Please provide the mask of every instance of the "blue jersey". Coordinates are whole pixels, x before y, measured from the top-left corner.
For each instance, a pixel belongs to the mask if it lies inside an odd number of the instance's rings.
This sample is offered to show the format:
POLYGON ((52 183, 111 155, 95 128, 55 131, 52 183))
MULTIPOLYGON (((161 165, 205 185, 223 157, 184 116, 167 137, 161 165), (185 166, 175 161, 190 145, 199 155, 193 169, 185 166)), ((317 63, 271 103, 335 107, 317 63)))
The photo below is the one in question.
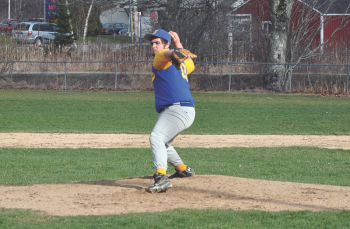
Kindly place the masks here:
POLYGON ((192 72, 194 68, 193 60, 187 60, 181 64, 181 69, 176 68, 173 64, 169 64, 171 65, 165 69, 156 69, 152 66, 152 79, 155 92, 155 107, 157 112, 159 113, 166 107, 178 102, 183 103, 190 103, 194 104, 195 102, 190 91, 190 85, 188 82, 188 74, 187 70, 189 64, 192 72))

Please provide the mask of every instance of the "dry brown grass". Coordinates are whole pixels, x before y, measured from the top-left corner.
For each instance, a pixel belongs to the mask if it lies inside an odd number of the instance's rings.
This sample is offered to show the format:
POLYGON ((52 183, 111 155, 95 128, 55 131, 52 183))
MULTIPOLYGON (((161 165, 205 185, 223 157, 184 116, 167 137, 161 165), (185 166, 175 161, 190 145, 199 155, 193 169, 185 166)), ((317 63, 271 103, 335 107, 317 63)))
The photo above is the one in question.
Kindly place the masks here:
MULTIPOLYGON (((1 45, 1 61, 15 61, 13 65, 14 78, 12 84, 12 88, 55 89, 64 89, 64 79, 65 67, 67 74, 67 89, 96 89, 115 90, 115 77, 117 77, 117 90, 152 90, 152 84, 149 78, 152 58, 150 54, 150 46, 141 47, 137 45, 100 43, 88 43, 85 47, 72 48, 75 46, 58 48, 51 45, 42 47, 38 47, 31 45, 1 45), (83 73, 83 75, 77 76, 71 73, 83 73), (23 75, 18 76, 19 72, 23 75), (117 66, 117 75, 115 74, 117 66), (31 75, 28 73, 36 73, 31 75)), ((229 75, 231 71, 231 90, 259 90, 263 89, 262 78, 265 65, 249 64, 197 63, 195 72, 189 78, 193 90, 224 91, 229 90, 229 75)), ((346 68, 332 67, 328 66, 308 67, 302 66, 293 71, 292 92, 341 94, 346 92, 346 77, 339 74, 346 74, 346 68), (325 75, 316 75, 321 73, 325 75)), ((11 62, 6 63, 0 63, 0 88, 8 88, 11 83, 9 76, 11 69, 11 62)), ((223 62, 228 62, 229 58, 223 58, 223 62)))

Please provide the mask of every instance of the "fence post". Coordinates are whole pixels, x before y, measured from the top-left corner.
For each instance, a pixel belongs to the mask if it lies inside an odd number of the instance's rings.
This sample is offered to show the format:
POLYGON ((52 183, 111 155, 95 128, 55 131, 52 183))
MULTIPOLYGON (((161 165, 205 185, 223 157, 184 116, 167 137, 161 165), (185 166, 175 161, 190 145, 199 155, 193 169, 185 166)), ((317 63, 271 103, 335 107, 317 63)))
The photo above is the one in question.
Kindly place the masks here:
POLYGON ((346 89, 346 93, 349 93, 349 77, 350 69, 350 65, 348 62, 347 69, 347 82, 346 89))
POLYGON ((64 90, 66 90, 66 85, 67 85, 66 81, 67 71, 67 63, 65 60, 64 64, 65 68, 65 72, 64 83, 64 90))
POLYGON ((13 69, 14 61, 11 61, 11 80, 10 85, 12 89, 13 86, 13 69))
POLYGON ((292 81, 293 72, 293 68, 290 68, 289 75, 290 75, 289 79, 290 77, 289 84, 289 93, 291 93, 292 81))
POLYGON ((230 63, 230 67, 229 78, 229 89, 228 89, 230 92, 231 88, 230 90, 231 86, 231 77, 232 67, 232 63, 230 63))
POLYGON ((115 65, 115 91, 117 88, 117 67, 118 63, 116 60, 115 65))

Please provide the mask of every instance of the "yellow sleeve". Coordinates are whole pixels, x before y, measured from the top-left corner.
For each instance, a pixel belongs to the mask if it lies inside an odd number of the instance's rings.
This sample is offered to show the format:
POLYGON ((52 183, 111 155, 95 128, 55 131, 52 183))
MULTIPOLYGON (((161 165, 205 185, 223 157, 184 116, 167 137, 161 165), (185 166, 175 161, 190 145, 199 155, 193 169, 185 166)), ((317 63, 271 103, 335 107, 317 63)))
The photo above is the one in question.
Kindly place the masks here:
POLYGON ((193 72, 195 68, 194 64, 192 59, 188 59, 183 62, 185 63, 187 70, 187 74, 189 74, 193 72))
POLYGON ((153 65, 154 68, 159 70, 163 70, 168 68, 171 64, 171 62, 170 58, 165 57, 164 53, 169 50, 167 49, 163 49, 159 51, 158 51, 155 56, 154 58, 153 65))
MULTIPOLYGON (((160 70, 164 70, 168 68, 169 68, 172 63, 170 58, 165 57, 164 53, 169 50, 165 49, 161 49, 163 50, 158 51, 155 56, 154 58, 153 65, 154 68, 160 70)), ((194 71, 195 67, 193 62, 192 59, 188 59, 183 62, 185 63, 187 70, 187 74, 189 74, 194 71)))

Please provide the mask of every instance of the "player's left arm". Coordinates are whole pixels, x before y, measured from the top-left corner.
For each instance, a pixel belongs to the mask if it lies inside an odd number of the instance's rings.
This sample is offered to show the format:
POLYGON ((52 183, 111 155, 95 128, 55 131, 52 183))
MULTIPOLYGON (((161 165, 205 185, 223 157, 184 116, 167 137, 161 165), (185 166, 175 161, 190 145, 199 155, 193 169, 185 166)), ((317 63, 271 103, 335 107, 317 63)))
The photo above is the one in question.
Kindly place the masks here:
POLYGON ((164 70, 168 68, 171 64, 171 58, 164 54, 170 50, 164 49, 156 53, 153 63, 153 67, 156 69, 160 70, 164 70))
MULTIPOLYGON (((154 59, 153 66, 155 69, 159 69, 163 70, 168 68, 171 64, 170 58, 165 55, 168 51, 164 50, 159 51, 156 55, 154 59)), ((194 64, 192 59, 188 59, 184 61, 184 63, 187 69, 187 74, 189 74, 193 72, 195 68, 194 64)))
POLYGON ((188 74, 192 73, 195 69, 195 67, 194 63, 192 59, 188 59, 184 61, 184 63, 187 69, 187 74, 188 74))

